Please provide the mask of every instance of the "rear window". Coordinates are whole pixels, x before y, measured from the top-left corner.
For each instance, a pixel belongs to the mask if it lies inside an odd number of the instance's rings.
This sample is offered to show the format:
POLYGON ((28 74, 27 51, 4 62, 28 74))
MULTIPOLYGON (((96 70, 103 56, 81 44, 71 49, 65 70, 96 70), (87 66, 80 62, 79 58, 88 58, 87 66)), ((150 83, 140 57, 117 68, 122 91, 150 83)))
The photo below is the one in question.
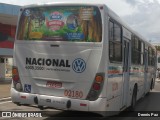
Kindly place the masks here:
POLYGON ((18 40, 22 40, 43 41, 65 41, 84 42, 101 42, 102 36, 102 24, 101 15, 98 7, 92 6, 67 6, 69 7, 61 6, 50 6, 46 7, 43 7, 27 8, 23 10, 19 23, 17 38, 18 40))

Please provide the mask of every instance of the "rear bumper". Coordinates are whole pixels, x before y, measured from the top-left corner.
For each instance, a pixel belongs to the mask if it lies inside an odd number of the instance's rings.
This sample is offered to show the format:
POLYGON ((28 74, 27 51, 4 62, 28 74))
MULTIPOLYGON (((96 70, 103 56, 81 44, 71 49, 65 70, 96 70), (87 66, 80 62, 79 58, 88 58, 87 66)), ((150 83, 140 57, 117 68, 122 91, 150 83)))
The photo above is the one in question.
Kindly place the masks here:
POLYGON ((104 98, 99 98, 95 101, 82 100, 69 98, 61 97, 51 96, 35 94, 19 92, 17 91, 13 88, 11 88, 11 94, 12 102, 20 104, 25 104, 32 105, 43 106, 50 107, 55 109, 66 110, 84 111, 98 112, 99 111, 106 111, 105 109, 106 99, 104 98))

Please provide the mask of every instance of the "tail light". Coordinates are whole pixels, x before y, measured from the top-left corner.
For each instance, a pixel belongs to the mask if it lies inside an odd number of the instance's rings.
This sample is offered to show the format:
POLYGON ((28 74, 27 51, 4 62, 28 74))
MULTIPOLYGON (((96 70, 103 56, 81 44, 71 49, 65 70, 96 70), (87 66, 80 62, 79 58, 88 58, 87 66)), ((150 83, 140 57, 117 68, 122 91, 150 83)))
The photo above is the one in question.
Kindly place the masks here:
POLYGON ((100 84, 96 83, 93 84, 93 89, 96 90, 100 90, 100 84))
POLYGON ((22 91, 22 85, 19 77, 18 68, 14 66, 13 65, 12 72, 12 77, 14 88, 18 91, 22 91))
POLYGON ((102 90, 102 89, 104 82, 104 73, 97 73, 95 77, 94 81, 91 88, 87 97, 87 100, 93 101, 97 99, 98 99, 99 96, 102 90))
POLYGON ((19 77, 18 70, 16 67, 13 67, 12 72, 13 77, 12 75, 12 77, 13 81, 18 82, 19 81, 19 77))

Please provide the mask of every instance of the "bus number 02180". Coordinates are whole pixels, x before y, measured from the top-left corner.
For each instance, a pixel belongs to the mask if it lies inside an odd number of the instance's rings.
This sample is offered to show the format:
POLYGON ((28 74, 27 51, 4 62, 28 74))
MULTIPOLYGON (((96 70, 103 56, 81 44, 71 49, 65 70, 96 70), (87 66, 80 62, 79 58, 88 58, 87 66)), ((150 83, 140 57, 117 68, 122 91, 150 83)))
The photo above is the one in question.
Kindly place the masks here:
POLYGON ((83 92, 81 91, 67 90, 64 91, 64 96, 75 98, 82 98, 83 96, 83 92))

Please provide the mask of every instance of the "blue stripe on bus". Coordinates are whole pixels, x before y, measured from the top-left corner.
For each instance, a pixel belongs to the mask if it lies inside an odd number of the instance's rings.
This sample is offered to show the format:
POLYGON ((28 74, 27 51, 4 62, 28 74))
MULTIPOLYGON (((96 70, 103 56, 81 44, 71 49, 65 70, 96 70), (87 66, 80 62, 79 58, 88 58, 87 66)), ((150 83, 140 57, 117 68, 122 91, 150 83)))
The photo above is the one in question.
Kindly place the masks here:
POLYGON ((124 75, 122 74, 108 74, 108 78, 121 77, 124 75))

